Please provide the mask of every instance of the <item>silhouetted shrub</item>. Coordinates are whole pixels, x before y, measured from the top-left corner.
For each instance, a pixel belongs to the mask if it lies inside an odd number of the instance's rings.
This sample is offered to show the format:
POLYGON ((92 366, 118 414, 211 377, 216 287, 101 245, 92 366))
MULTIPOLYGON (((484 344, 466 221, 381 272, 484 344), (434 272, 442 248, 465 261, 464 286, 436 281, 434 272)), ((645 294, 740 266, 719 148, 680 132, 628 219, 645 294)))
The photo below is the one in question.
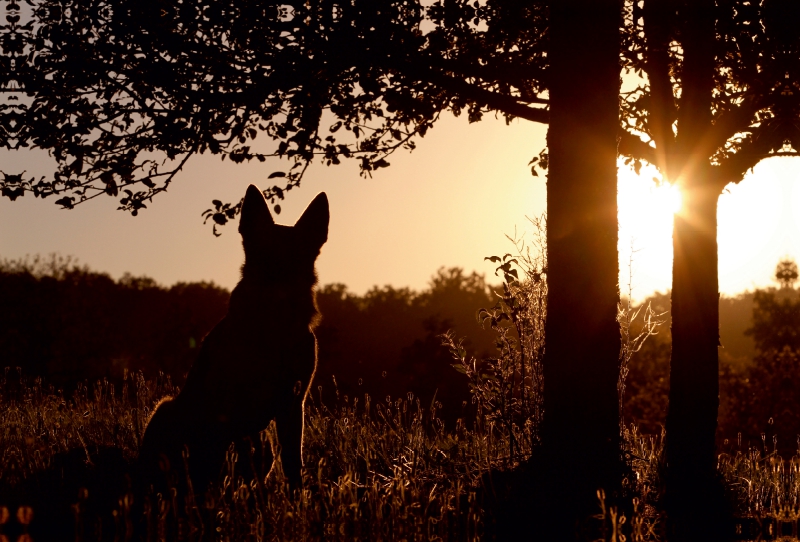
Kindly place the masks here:
POLYGON ((439 416, 451 426, 464 412, 464 403, 470 401, 467 379, 452 369, 453 360, 437 336, 450 330, 456 334, 469 336, 464 347, 481 355, 489 355, 495 348, 493 335, 479 326, 474 318, 478 310, 496 303, 495 299, 483 276, 476 273, 466 274, 459 268, 440 268, 430 281, 428 289, 418 293, 406 288, 374 287, 363 296, 351 294, 343 284, 321 286, 316 297, 323 319, 315 332, 319 343, 319 359, 315 386, 321 386, 323 403, 330 404, 345 396, 352 398, 368 393, 377 398, 402 397, 410 391, 428 408, 434 399, 440 403, 439 416))
MULTIPOLYGON (((785 284, 779 290, 773 288, 755 291, 751 326, 746 333, 754 338, 756 354, 752 363, 736 371, 725 375, 726 391, 729 398, 729 408, 722 420, 721 429, 727 439, 743 440, 745 444, 768 448, 787 458, 797 453, 800 446, 800 297, 791 284, 785 284)), ((788 272, 780 263, 776 274, 779 278, 788 272)))
POLYGON ((457 340, 453 333, 448 333, 444 338, 456 363, 454 367, 468 378, 473 402, 477 410, 477 420, 488 434, 498 432, 508 443, 505 468, 511 468, 531 455, 533 447, 539 443, 539 430, 543 414, 543 386, 542 363, 545 345, 544 331, 547 312, 547 267, 544 244, 546 234, 544 220, 532 220, 536 233, 534 240, 534 252, 520 240, 513 239, 516 255, 493 256, 485 258, 498 265, 496 274, 504 279, 496 294, 497 300, 493 306, 481 309, 477 315, 483 326, 494 334, 496 354, 492 356, 470 356, 465 348, 465 340, 457 340))

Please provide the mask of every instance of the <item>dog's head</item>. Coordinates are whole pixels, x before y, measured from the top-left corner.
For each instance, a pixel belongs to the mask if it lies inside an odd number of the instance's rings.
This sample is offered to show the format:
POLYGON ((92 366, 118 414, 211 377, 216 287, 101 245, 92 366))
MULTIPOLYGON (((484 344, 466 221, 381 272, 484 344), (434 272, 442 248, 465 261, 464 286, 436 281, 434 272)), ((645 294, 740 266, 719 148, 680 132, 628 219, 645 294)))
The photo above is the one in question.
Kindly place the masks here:
POLYGON ((328 201, 325 192, 321 193, 312 201, 294 226, 279 225, 275 223, 262 193, 255 185, 249 185, 242 206, 239 229, 242 236, 245 255, 245 261, 242 271, 243 278, 252 275, 256 278, 282 282, 316 283, 314 263, 328 235, 329 213, 328 201))

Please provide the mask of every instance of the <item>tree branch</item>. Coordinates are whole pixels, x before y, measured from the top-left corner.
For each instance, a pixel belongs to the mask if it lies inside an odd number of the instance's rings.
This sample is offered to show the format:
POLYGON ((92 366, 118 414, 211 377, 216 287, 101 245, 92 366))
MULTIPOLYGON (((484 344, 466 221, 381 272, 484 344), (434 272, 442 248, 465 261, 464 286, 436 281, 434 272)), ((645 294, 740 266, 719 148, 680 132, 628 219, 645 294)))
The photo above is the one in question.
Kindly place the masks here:
POLYGON ((656 159, 656 150, 647 143, 643 141, 639 136, 621 128, 618 137, 618 154, 636 159, 643 160, 658 166, 656 159))
POLYGON ((549 111, 545 108, 539 108, 531 107, 511 97, 489 91, 455 77, 444 74, 433 69, 407 64, 397 67, 402 73, 420 80, 429 82, 475 102, 485 105, 491 109, 497 110, 509 115, 544 124, 549 123, 549 111))
MULTIPOLYGON (((429 57, 428 61, 430 65, 441 70, 454 73, 457 77, 470 77, 490 81, 494 80, 517 85, 524 79, 535 79, 541 84, 546 83, 546 70, 540 68, 522 67, 502 65, 495 66, 483 65, 476 65, 448 59, 429 57), (512 73, 517 77, 508 77, 512 73)), ((549 105, 549 100, 538 98, 532 98, 526 102, 545 105, 549 105)))

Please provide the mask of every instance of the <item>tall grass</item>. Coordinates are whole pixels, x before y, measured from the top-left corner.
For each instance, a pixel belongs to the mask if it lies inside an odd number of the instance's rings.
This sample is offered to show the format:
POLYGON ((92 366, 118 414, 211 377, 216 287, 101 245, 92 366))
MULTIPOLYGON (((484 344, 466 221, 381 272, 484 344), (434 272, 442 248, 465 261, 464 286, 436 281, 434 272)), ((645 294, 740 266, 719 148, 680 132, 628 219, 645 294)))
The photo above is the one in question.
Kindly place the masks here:
POLYGON ((115 387, 106 380, 96 382, 91 388, 84 383, 79 385, 71 397, 64 397, 64 393, 44 385, 40 377, 29 379, 17 371, 6 368, 0 382, 0 448, 3 454, 2 469, 3 476, 24 477, 49 467, 54 457, 75 449, 83 449, 89 462, 93 451, 102 448, 114 448, 120 450, 125 460, 135 460, 146 422, 155 403, 163 397, 174 394, 178 391, 167 378, 161 377, 147 382, 141 373, 126 375, 120 394, 116 392, 115 387))
MULTIPOLYGON (((148 381, 141 373, 127 374, 117 388, 107 380, 81 385, 68 397, 37 379, 6 369, 0 380, 0 534, 17 504, 21 533, 41 510, 13 496, 33 479, 61 485, 61 478, 77 479, 77 489, 58 503, 72 515, 76 540, 129 540, 136 534, 147 540, 482 540, 485 534, 483 487, 490 473, 510 470, 529 459, 538 442, 542 415, 542 364, 547 287, 543 244, 545 224, 540 220, 532 251, 515 240, 516 253, 491 258, 503 283, 494 306, 478 312, 479 323, 495 331, 497 355, 483 360, 469 355, 458 338, 449 333, 441 338, 454 355, 454 367, 468 377, 476 418, 459 421, 449 429, 438 416, 439 403, 423 404, 413 396, 376 398, 343 396, 332 405, 313 400, 307 405, 304 450, 306 467, 303 488, 289 489, 282 474, 279 444, 274 424, 262 432, 249 449, 229 448, 219 481, 206 495, 180 494, 177 485, 160 494, 134 495, 124 475, 135 476, 135 459, 148 418, 159 401, 180 391, 163 375, 148 381), (110 468, 124 471, 105 481, 104 456, 110 449, 122 459, 110 468), (78 454, 81 468, 77 474, 68 472, 71 464, 62 458, 78 454), (107 503, 92 502, 99 494, 107 503), (104 475, 92 479, 93 469, 104 475)), ((598 494, 598 515, 588 519, 594 530, 591 539, 619 542, 663 539, 664 519, 660 512, 664 435, 641 435, 635 426, 622 426, 624 451, 630 469, 623 485, 632 502, 625 510, 607 505, 602 491, 598 494)), ((800 457, 784 463, 774 452, 751 450, 720 455, 719 471, 741 516, 800 518, 800 457)), ((629 306, 621 308, 623 374, 630 356, 653 331, 658 316, 645 309, 642 330, 633 335, 630 326, 636 315, 629 306)), ((173 465, 177 477, 186 477, 185 465, 173 465)))
MULTIPOLYGON (((508 468, 509 435, 502 432, 502 425, 460 423, 448 431, 436 414, 435 404, 428 409, 412 396, 378 402, 367 395, 360 399, 344 399, 332 408, 313 403, 308 410, 305 448, 307 469, 303 488, 292 491, 284 481, 278 454, 279 444, 274 426, 269 427, 244 458, 232 448, 227 455, 224 475, 204 499, 186 499, 174 492, 149 496, 144 512, 149 519, 146 540, 481 540, 484 532, 482 479, 490 470, 508 468), (258 446, 270 450, 265 468, 255 467, 258 446)), ((20 481, 52 468, 63 454, 80 450, 90 469, 105 448, 117 449, 132 464, 149 412, 161 398, 179 391, 166 379, 145 380, 141 374, 128 375, 119 394, 109 382, 100 381, 91 386, 81 386, 70 399, 42 385, 41 379, 4 381, 0 407, 0 426, 4 449, 3 479, 20 481)), ((643 533, 658 520, 651 493, 656 487, 661 441, 629 431, 626 440, 635 478, 631 482, 641 504, 625 528, 641 525, 643 533)), ((114 539, 128 540, 138 519, 134 517, 130 487, 119 485, 112 508, 115 526, 114 539)), ((78 539, 90 540, 104 519, 93 515, 87 496, 79 493, 70 505, 81 528, 78 539)), ((621 520, 614 510, 603 510, 597 505, 603 524, 621 520)))
POLYGON ((531 244, 526 245, 521 239, 509 237, 515 248, 515 254, 486 257, 492 262, 498 264, 495 274, 503 280, 496 294, 497 302, 493 307, 480 310, 477 315, 478 323, 494 332, 497 356, 479 360, 467 354, 462 342, 449 333, 443 336, 443 342, 450 350, 456 362, 454 368, 468 377, 470 389, 477 412, 478 430, 501 445, 505 450, 503 468, 512 468, 529 457, 534 446, 539 444, 539 429, 543 414, 543 386, 542 365, 545 343, 544 337, 547 308, 546 253, 544 249, 546 226, 544 218, 532 220, 535 234, 531 244))
MULTIPOLYGON (((242 458, 232 447, 227 455, 225 474, 204 499, 184 498, 174 492, 149 496, 144 511, 148 520, 147 539, 290 540, 338 539, 357 540, 419 540, 440 539, 479 540, 482 517, 478 480, 495 463, 505 446, 459 423, 454 431, 447 431, 433 409, 425 409, 413 396, 377 403, 367 395, 361 400, 344 401, 333 409, 312 404, 308 411, 305 447, 307 470, 303 489, 290 491, 282 477, 280 459, 269 461, 263 470, 251 465, 256 453, 242 458), (248 477, 242 472, 257 473, 248 477)), ((3 479, 14 484, 52 467, 63 454, 79 449, 90 467, 104 448, 116 448, 132 464, 150 411, 161 398, 179 391, 164 378, 146 382, 140 373, 127 377, 119 394, 110 383, 101 381, 90 388, 82 385, 70 399, 43 387, 41 380, 4 379, 0 401, 0 431, 3 453, 3 479)), ((128 487, 120 486, 113 514, 117 521, 116 539, 129 537, 138 518, 131 517, 133 496, 128 487)), ((89 497, 79 495, 73 506, 83 534, 88 536, 103 519, 89 516, 81 500, 89 497)), ((264 446, 272 458, 278 455, 279 446, 274 425, 261 433, 261 440, 252 447, 264 446)))
POLYGON ((754 447, 745 450, 737 450, 733 452, 720 454, 718 469, 725 482, 731 498, 740 516, 755 518, 770 518, 783 521, 797 521, 800 517, 800 456, 796 455, 788 460, 783 459, 774 450, 770 452, 766 445, 761 449, 754 447))

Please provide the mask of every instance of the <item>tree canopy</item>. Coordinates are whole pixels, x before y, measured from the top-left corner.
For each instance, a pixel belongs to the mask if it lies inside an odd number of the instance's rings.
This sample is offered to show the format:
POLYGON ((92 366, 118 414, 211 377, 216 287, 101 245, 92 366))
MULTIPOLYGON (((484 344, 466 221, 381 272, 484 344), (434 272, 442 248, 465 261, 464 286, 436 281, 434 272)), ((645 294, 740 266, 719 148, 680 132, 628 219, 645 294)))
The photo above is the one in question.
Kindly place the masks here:
MULTIPOLYGON (((237 162, 284 157, 287 166, 268 175, 276 184, 264 191, 273 204, 299 183, 314 158, 333 165, 343 158, 356 158, 364 175, 388 165, 387 156, 399 148, 414 149, 415 138, 424 136, 443 110, 466 114, 473 122, 489 111, 546 123, 546 3, 501 0, 474 3, 441 1, 426 6, 415 0, 369 0, 298 2, 259 2, 219 0, 197 4, 169 0, 123 1, 98 0, 67 4, 52 0, 28 3, 8 2, 6 21, 0 29, 2 51, 0 83, 6 94, 0 112, 0 144, 8 149, 37 148, 49 150, 57 165, 52 177, 29 179, 17 172, 6 172, 0 183, 2 194, 13 200, 29 192, 38 197, 57 196, 56 203, 68 208, 104 193, 119 198, 121 208, 135 214, 169 185, 191 155, 210 152, 237 162)), ((206 217, 221 225, 238 213, 238 205, 216 202, 206 217)))
MULTIPOLYGON (((105 0, 67 4, 52 0, 23 2, 7 1, 5 20, 0 27, 1 74, 0 145, 8 149, 41 148, 50 151, 56 166, 52 177, 28 178, 21 172, 2 172, 0 192, 12 200, 29 192, 38 197, 57 196, 56 203, 67 208, 104 193, 119 198, 121 208, 136 213, 170 184, 187 159, 198 153, 218 154, 237 162, 282 157, 288 162, 269 175, 275 184, 264 191, 273 203, 298 184, 309 164, 316 159, 332 165, 345 158, 356 158, 364 175, 388 165, 387 156, 399 148, 412 149, 446 109, 475 121, 488 111, 545 123, 548 119, 548 3, 501 0, 474 2, 440 0, 430 5, 416 0, 367 0, 300 2, 248 2, 221 0, 194 5, 176 1, 112 2, 105 0)), ((799 136, 796 118, 800 115, 799 9, 787 0, 715 2, 709 17, 709 47, 695 63, 690 41, 700 4, 675 0, 651 0, 627 3, 622 55, 625 68, 641 76, 641 84, 623 92, 620 152, 638 165, 643 160, 657 165, 669 180, 678 181, 697 155, 710 159, 715 185, 737 181, 763 157, 794 152, 791 141, 799 136), (709 77, 693 86, 692 70, 707 65, 709 77), (707 130, 680 129, 702 119, 707 119, 707 130)), ((220 202, 206 215, 219 225, 236 215, 238 206, 220 202)))
POLYGON ((720 189, 730 182, 738 182, 761 159, 775 155, 797 155, 791 144, 800 144, 800 130, 797 123, 800 107, 800 9, 797 4, 786 0, 694 2, 674 0, 648 0, 632 3, 628 23, 623 30, 627 41, 622 51, 625 67, 641 77, 640 84, 622 94, 623 130, 619 152, 632 160, 644 160, 657 166, 670 182, 685 182, 701 158, 711 164, 711 178, 703 181, 719 185, 720 189))

